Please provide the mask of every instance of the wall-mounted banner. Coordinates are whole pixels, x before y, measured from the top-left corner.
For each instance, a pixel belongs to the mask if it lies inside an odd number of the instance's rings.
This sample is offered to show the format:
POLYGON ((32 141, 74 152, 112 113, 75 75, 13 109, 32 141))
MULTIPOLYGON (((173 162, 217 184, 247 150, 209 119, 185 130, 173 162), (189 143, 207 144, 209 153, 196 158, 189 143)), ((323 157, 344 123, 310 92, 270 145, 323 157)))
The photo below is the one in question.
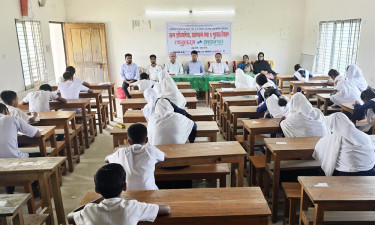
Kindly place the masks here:
POLYGON ((177 55, 190 55, 192 50, 196 50, 201 55, 213 55, 218 52, 226 55, 231 54, 231 22, 167 22, 166 25, 167 47, 168 54, 171 52, 176 52, 177 55))

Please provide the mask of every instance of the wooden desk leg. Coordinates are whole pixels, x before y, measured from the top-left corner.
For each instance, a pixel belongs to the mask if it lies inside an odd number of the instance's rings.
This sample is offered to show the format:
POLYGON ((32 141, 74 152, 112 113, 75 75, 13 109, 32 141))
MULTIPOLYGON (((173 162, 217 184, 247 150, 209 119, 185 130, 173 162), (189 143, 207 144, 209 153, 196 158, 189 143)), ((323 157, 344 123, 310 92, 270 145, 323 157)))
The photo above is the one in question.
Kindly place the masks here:
MULTIPOLYGON (((67 120, 65 124, 64 125, 65 142, 66 146, 67 157, 69 169, 70 172, 73 172, 74 170, 73 159, 72 150, 70 134, 68 121, 67 120)), ((72 125, 73 127, 73 124, 72 125)))
POLYGON ((68 224, 66 222, 63 204, 60 188, 59 184, 58 183, 58 175, 57 173, 58 169, 51 174, 51 175, 50 179, 52 187, 52 191, 54 202, 54 204, 56 211, 57 216, 58 224, 62 224, 64 225, 68 224))
POLYGON ((85 140, 86 148, 89 148, 89 130, 88 130, 86 109, 84 106, 82 109, 82 116, 83 124, 84 134, 85 134, 84 136, 85 140))
POLYGON ((115 112, 113 112, 112 93, 112 89, 110 86, 107 91, 108 91, 109 99, 110 114, 110 118, 112 122, 113 120, 113 113, 115 112))
MULTIPOLYGON (((321 106, 319 97, 317 97, 317 107, 320 111, 320 108, 321 106)), ((324 113, 324 111, 322 112, 324 113)), ((326 114, 324 114, 324 115, 325 115, 326 114)))
POLYGON ((53 210, 52 206, 50 189, 49 182, 49 178, 48 174, 38 174, 38 179, 40 190, 41 198, 43 202, 43 208, 46 208, 46 213, 50 215, 49 216, 46 222, 47 225, 54 225, 55 223, 54 219, 53 210))
POLYGON ((40 138, 39 143, 40 153, 42 157, 46 157, 47 155, 47 149, 46 142, 45 138, 40 137, 39 140, 40 138))
POLYGON ((229 140, 233 141, 235 140, 235 136, 237 133, 237 123, 238 117, 237 119, 238 115, 236 114, 232 114, 233 116, 233 131, 231 137, 231 139, 229 140))
POLYGON ((114 148, 119 147, 119 144, 117 136, 115 134, 111 135, 113 136, 113 140, 114 148))
POLYGON ((278 204, 279 187, 280 175, 280 159, 278 154, 275 154, 274 164, 273 177, 272 204, 272 222, 275 223, 277 222, 278 204))
POLYGON ((291 94, 293 90, 293 94, 294 92, 292 84, 290 84, 289 89, 289 90, 291 94))
POLYGON ((249 141, 249 145, 250 143, 249 148, 249 156, 253 156, 255 151, 255 136, 254 132, 251 131, 251 128, 249 131, 250 134, 248 135, 250 136, 249 141))
POLYGON ((209 103, 209 91, 205 91, 205 95, 206 105, 207 107, 209 103))
POLYGON ((314 212, 315 212, 314 218, 313 225, 323 225, 324 223, 323 224, 324 218, 324 209, 321 205, 317 204, 314 204, 314 210, 315 208, 314 212))
POLYGON ((268 168, 268 163, 272 162, 271 161, 271 155, 272 155, 271 151, 267 148, 266 149, 266 161, 265 168, 264 185, 264 194, 266 198, 269 198, 269 195, 270 191, 269 193, 270 184, 269 186, 270 180, 270 175, 266 172, 268 171, 267 166, 268 168))
POLYGON ((239 157, 238 164, 238 187, 243 187, 244 185, 244 161, 243 157, 239 157))
POLYGON ((301 195, 300 212, 299 221, 299 225, 304 225, 303 221, 302 220, 302 211, 307 211, 309 206, 311 205, 310 199, 309 198, 306 192, 305 192, 303 187, 301 187, 301 195))
POLYGON ((326 98, 324 101, 324 110, 323 111, 324 115, 327 115, 328 113, 328 101, 326 98))
POLYGON ((236 169, 238 165, 237 163, 231 163, 231 187, 236 187, 236 169))
POLYGON ((226 175, 224 174, 220 179, 220 187, 224 187, 225 189, 226 185, 226 175))
MULTIPOLYGON (((99 96, 97 96, 96 99, 96 104, 98 117, 99 125, 99 129, 100 133, 103 133, 103 118, 102 118, 103 116, 101 110, 102 105, 101 104, 99 98, 99 96)), ((94 119, 95 121, 95 118, 94 119)))
POLYGON ((217 142, 217 133, 216 132, 212 134, 210 138, 211 142, 217 142))

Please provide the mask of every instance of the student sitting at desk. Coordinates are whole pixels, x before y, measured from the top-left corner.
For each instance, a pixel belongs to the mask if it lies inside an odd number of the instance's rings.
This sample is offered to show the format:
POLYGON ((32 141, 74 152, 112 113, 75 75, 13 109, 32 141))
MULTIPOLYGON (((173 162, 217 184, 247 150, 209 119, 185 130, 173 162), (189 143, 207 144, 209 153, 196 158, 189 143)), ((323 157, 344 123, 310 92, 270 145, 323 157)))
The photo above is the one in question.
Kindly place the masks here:
POLYGON ((358 102, 362 103, 361 99, 360 98, 361 93, 355 84, 347 80, 342 80, 337 83, 336 87, 337 91, 333 94, 330 96, 330 100, 334 103, 334 105, 340 106, 338 105, 345 103, 350 103, 358 101, 358 102))
POLYGON ((355 84, 361 92, 367 89, 368 88, 368 84, 364 77, 363 77, 361 69, 358 66, 354 65, 349 65, 347 68, 347 73, 346 77, 347 79, 355 84))
POLYGON ((9 111, 9 114, 13 116, 17 116, 29 123, 33 123, 35 122, 38 115, 36 112, 32 113, 32 116, 27 115, 27 114, 20 109, 18 107, 18 98, 16 92, 7 90, 2 92, 1 93, 1 97, 2 101, 6 104, 9 111))
MULTIPOLYGON (((66 66, 66 71, 64 72, 70 72, 73 76, 73 82, 76 83, 81 84, 87 87, 90 85, 89 83, 84 81, 80 79, 75 76, 74 76, 76 72, 76 69, 72 66, 68 66, 67 68, 66 66)), ((64 82, 64 80, 63 76, 62 76, 58 78, 57 82, 58 86, 59 84, 64 82)))
POLYGON ((139 80, 135 82, 130 84, 130 86, 137 86, 139 90, 144 90, 148 88, 152 88, 155 84, 157 82, 153 82, 155 81, 149 79, 149 75, 146 73, 141 73, 140 76, 140 80, 139 80))
POLYGON ((351 118, 354 124, 356 120, 361 120, 365 118, 367 115, 367 124, 358 128, 359 129, 366 133, 371 134, 372 132, 373 120, 375 109, 375 91, 371 88, 369 86, 369 88, 362 92, 360 96, 362 101, 365 103, 362 106, 357 100, 354 104, 354 109, 353 114, 351 118))
POLYGON ((193 143, 195 140, 197 129, 197 125, 192 120, 181 114, 175 112, 169 100, 161 98, 156 103, 155 110, 154 114, 150 117, 148 125, 148 136, 150 144, 154 145, 175 144, 184 144, 188 139, 190 143, 193 143))
POLYGON ((145 221, 154 222, 157 216, 169 215, 170 211, 170 207, 167 205, 159 205, 143 203, 136 200, 126 200, 121 198, 121 192, 126 190, 126 174, 123 167, 119 164, 112 163, 114 164, 109 164, 102 167, 97 171, 94 177, 95 187, 95 191, 103 196, 102 197, 82 206, 67 215, 69 224, 83 225, 92 224, 117 224, 136 225, 140 221, 145 221))
POLYGON ((52 92, 52 87, 48 84, 45 84, 41 85, 38 91, 30 92, 26 95, 26 97, 22 100, 21 104, 25 104, 29 103, 29 112, 46 112, 50 111, 50 107, 49 104, 51 100, 56 100, 60 102, 66 103, 66 99, 63 98, 57 95, 56 93, 52 92))
POLYGON ((155 183, 154 170, 155 172, 155 164, 158 162, 164 161, 166 157, 164 153, 154 146, 147 143, 148 142, 147 133, 147 127, 140 123, 136 123, 131 125, 128 129, 127 134, 127 140, 130 146, 131 147, 125 148, 120 148, 114 153, 106 157, 105 160, 108 163, 117 163, 123 166, 125 170, 126 174, 129 174, 126 178, 127 190, 159 190, 155 183))
MULTIPOLYGON (((276 85, 263 74, 260 74, 256 76, 256 82, 258 86, 257 88, 258 104, 259 106, 264 100, 264 95, 265 91, 269 88, 273 88, 278 89, 276 85)), ((281 95, 280 92, 279 94, 281 95)))
POLYGON ((179 90, 176 84, 172 78, 165 72, 167 71, 163 71, 158 75, 161 77, 165 77, 160 79, 159 78, 159 83, 161 79, 161 91, 162 91, 160 95, 161 98, 166 98, 168 99, 180 108, 184 108, 186 105, 186 100, 185 98, 179 90))
POLYGON ((295 93, 291 98, 289 109, 289 114, 286 119, 281 121, 280 124, 283 132, 286 137, 318 137, 327 135, 329 132, 324 115, 320 109, 314 108, 304 95, 301 93, 295 93))
POLYGON ((228 73, 229 71, 228 65, 224 62, 220 61, 222 60, 222 55, 221 53, 217 53, 216 52, 215 57, 216 62, 211 63, 209 69, 207 70, 211 73, 217 74, 221 74, 228 73))
MULTIPOLYGON (((40 138, 41 134, 38 129, 30 125, 19 117, 15 116, 11 116, 7 108, 4 104, 0 103, 0 133, 1 131, 0 139, 0 143, 1 149, 0 154, 0 158, 20 158, 37 157, 41 156, 39 152, 35 153, 23 153, 19 150, 18 145, 18 132, 22 132, 26 136, 34 138, 40 138)), ((6 187, 6 192, 9 194, 13 194, 14 190, 14 187, 6 187)))
POLYGON ((327 176, 375 176, 375 172, 374 167, 375 163, 374 150, 372 142, 368 135, 357 129, 353 123, 342 113, 335 113, 327 117, 327 122, 330 129, 331 133, 321 138, 315 147, 313 157, 321 162, 321 167, 327 176))
POLYGON ((264 96, 266 100, 259 107, 258 105, 257 111, 258 113, 267 112, 265 116, 269 115, 273 118, 282 118, 283 116, 287 116, 289 112, 289 99, 281 95, 280 94, 275 88, 269 88, 264 92, 264 96))
MULTIPOLYGON (((308 82, 310 77, 313 77, 313 75, 308 71, 304 69, 299 65, 301 64, 296 64, 294 67, 295 73, 293 75, 293 80, 297 81, 301 81, 308 82)), ((301 88, 299 86, 297 89, 297 92, 301 92, 301 88)))
POLYGON ((337 70, 333 69, 332 69, 330 70, 329 70, 328 74, 330 78, 327 82, 329 84, 334 85, 335 88, 336 86, 337 85, 339 81, 347 79, 342 75, 340 75, 340 74, 337 70))
POLYGON ((255 78, 252 77, 252 76, 245 74, 243 70, 241 69, 237 69, 235 72, 235 87, 238 88, 247 88, 252 89, 256 88, 256 85, 255 78))

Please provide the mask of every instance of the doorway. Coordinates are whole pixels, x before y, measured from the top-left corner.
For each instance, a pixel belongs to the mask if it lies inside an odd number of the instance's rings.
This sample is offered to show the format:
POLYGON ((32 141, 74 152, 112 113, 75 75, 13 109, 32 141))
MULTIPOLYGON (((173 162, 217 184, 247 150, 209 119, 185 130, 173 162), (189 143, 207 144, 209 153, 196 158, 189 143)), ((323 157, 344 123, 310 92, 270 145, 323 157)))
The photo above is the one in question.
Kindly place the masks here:
POLYGON ((59 22, 49 22, 50 33, 51 47, 54 67, 55 77, 56 83, 58 79, 58 78, 62 76, 65 71, 66 67, 66 60, 65 45, 64 38, 63 23, 59 22))

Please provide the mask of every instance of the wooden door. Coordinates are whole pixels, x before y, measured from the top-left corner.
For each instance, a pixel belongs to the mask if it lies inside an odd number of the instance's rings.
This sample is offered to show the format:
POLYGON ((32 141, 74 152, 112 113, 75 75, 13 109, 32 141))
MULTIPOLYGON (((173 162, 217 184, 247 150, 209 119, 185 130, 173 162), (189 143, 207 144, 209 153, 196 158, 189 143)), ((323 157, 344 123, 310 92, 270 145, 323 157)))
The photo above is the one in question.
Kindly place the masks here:
POLYGON ((67 65, 74 66, 76 69, 76 76, 81 79, 89 83, 97 83, 110 81, 110 75, 108 67, 108 61, 105 30, 105 24, 101 23, 64 23, 65 42, 67 58, 67 65))

